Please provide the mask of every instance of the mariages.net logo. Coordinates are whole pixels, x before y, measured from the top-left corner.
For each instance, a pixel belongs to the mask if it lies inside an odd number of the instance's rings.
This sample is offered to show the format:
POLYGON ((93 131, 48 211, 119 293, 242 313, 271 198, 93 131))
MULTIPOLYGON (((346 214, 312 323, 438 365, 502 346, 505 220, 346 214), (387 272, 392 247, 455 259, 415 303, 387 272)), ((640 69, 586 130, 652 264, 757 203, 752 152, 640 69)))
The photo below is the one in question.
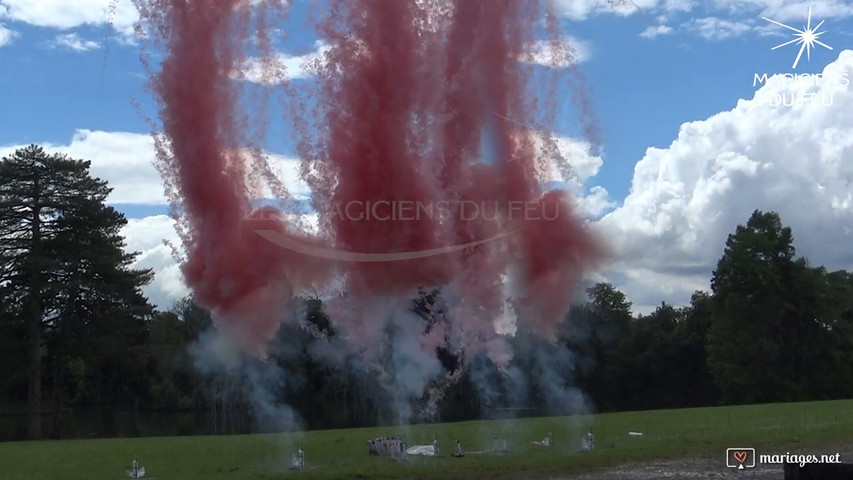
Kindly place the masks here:
POLYGON ((755 458, 755 448, 728 448, 726 454, 726 461, 727 467, 732 468, 744 469, 745 468, 754 468, 756 463, 755 458))
MULTIPOLYGON (((850 82, 848 73, 828 74, 805 74, 787 73, 771 75, 755 73, 752 86, 770 85, 788 87, 795 87, 786 92, 773 94, 769 101, 771 106, 790 106, 808 104, 831 106, 834 100, 834 94, 832 89, 818 93, 814 92, 812 87, 832 86, 837 87, 847 87, 850 82)), ((794 44, 800 46, 792 67, 795 71, 801 60, 804 52, 806 53, 806 61, 810 60, 810 55, 812 48, 822 47, 829 50, 834 49, 822 41, 821 36, 827 32, 818 30, 823 26, 824 20, 812 27, 812 10, 810 6, 806 23, 801 30, 785 24, 765 17, 760 17, 771 23, 794 32, 793 39, 775 46, 770 50, 774 50, 794 44)))
POLYGON ((789 451, 784 454, 763 454, 757 455, 754 448, 747 448, 728 448, 726 451, 726 466, 730 468, 735 468, 739 470, 754 468, 757 462, 761 464, 775 464, 779 465, 788 464, 794 464, 804 467, 808 464, 841 464, 840 453, 815 455, 817 454, 791 454, 789 451))

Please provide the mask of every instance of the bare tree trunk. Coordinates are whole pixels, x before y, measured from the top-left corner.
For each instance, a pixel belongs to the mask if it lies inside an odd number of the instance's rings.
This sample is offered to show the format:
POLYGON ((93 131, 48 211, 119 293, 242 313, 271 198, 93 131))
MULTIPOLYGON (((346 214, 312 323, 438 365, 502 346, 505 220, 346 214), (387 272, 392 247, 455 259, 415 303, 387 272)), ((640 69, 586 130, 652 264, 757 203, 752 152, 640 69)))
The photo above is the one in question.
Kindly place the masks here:
POLYGON ((68 299, 62 313, 58 319, 57 330, 58 337, 53 376, 52 409, 53 424, 52 437, 56 439, 60 438, 62 429, 65 392, 65 375, 70 344, 71 332, 75 328, 74 321, 75 305, 79 294, 80 286, 78 280, 73 280, 73 286, 69 292, 68 299))
POLYGON ((31 302, 31 316, 29 320, 28 363, 28 439, 38 439, 41 435, 41 328, 42 316, 40 302, 37 297, 38 293, 34 293, 31 302))
POLYGON ((63 418, 64 396, 64 358, 57 358, 56 363, 54 367, 52 393, 52 438, 57 439, 61 437, 63 418))

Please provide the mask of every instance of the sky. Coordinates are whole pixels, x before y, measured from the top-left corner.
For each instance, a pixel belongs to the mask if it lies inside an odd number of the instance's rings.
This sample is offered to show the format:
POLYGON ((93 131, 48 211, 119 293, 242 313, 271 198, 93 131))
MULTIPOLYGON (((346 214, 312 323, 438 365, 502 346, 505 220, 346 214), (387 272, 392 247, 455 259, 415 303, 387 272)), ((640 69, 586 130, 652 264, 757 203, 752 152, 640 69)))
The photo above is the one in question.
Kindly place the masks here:
MULTIPOLYGON (((588 276, 590 281, 606 280, 627 294, 635 313, 648 313, 662 302, 685 306, 694 290, 706 290, 727 238, 755 209, 778 212, 793 232, 798 253, 831 270, 853 268, 853 85, 853 2, 781 0, 609 0, 553 0, 564 32, 575 51, 575 66, 584 74, 601 137, 599 149, 580 136, 577 119, 569 117, 558 124, 563 149, 578 177, 565 184, 591 227, 611 242, 616 257, 588 276), (796 32, 775 22, 803 30, 811 10, 811 28, 820 23, 820 42, 797 60, 800 44, 775 47, 795 39, 796 32)), ((124 233, 129 251, 140 252, 135 266, 155 270, 155 281, 144 290, 153 303, 164 310, 187 293, 172 246, 180 248, 159 174, 153 165, 154 153, 149 119, 156 118, 156 105, 145 85, 149 75, 140 61, 140 42, 133 34, 138 15, 129 0, 118 0, 113 11, 108 0, 0 0, 0 87, 4 115, 0 138, 0 157, 32 142, 79 159, 92 160, 92 173, 114 187, 108 201, 129 218, 124 233)), ((288 39, 275 45, 292 78, 311 83, 312 72, 303 62, 319 57, 326 46, 303 18, 309 0, 292 0, 293 16, 281 27, 288 39)), ((288 140, 267 144, 269 158, 292 193, 306 197, 311 193, 298 174, 298 161, 288 140)), ((530 59, 546 68, 566 69, 543 54, 530 59)), ((247 64, 242 81, 263 83, 252 66, 247 64)))

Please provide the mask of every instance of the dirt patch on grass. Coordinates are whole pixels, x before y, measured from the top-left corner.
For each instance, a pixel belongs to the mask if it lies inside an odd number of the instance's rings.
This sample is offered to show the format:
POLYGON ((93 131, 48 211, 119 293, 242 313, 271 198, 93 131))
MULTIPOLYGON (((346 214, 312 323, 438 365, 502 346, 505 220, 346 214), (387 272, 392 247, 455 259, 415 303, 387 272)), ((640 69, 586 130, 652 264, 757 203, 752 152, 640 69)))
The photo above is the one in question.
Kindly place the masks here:
POLYGON ((751 480, 766 479, 783 479, 782 465, 758 465, 754 468, 739 470, 726 467, 723 458, 715 460, 705 459, 679 460, 673 460, 622 465, 617 467, 611 467, 598 469, 586 473, 563 477, 563 480, 631 480, 678 479, 690 480, 701 479, 747 479, 751 480))
MULTIPOLYGON (((725 455, 722 451, 718 458, 694 458, 632 463, 613 467, 598 468, 585 473, 561 476, 559 480, 644 480, 667 479, 676 480, 717 479, 726 480, 730 479, 749 480, 782 480, 784 476, 783 465, 758 464, 754 467, 741 470, 725 466, 725 455)), ((844 445, 840 447, 803 448, 799 447, 775 451, 759 451, 758 454, 783 454, 787 452, 794 454, 824 454, 833 455, 839 452, 842 463, 853 463, 853 445, 844 445)))

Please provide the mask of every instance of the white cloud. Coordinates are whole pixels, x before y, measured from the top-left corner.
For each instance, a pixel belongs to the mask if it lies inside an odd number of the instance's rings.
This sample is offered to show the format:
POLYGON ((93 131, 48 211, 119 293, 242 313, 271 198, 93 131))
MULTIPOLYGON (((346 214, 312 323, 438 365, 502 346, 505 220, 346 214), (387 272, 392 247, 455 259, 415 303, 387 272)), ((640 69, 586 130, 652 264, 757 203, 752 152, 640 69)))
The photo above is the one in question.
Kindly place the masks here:
MULTIPOLYGON (((131 0, 0 0, 0 18, 42 27, 66 30, 88 25, 99 25, 110 24, 121 36, 119 41, 133 45, 136 35, 134 27, 140 19, 138 11, 131 0)), ((264 4, 279 6, 286 6, 290 0, 250 0, 249 4, 256 5, 264 4)))
POLYGON ((824 0, 820 2, 801 0, 715 0, 704 2, 693 0, 554 0, 554 4, 560 13, 573 20, 583 20, 597 15, 612 14, 623 16, 638 14, 642 16, 647 13, 660 13, 667 14, 688 12, 699 6, 706 12, 717 12, 728 17, 735 16, 757 19, 761 16, 767 16, 779 21, 804 20, 810 6, 814 15, 820 19, 853 17, 853 6, 847 0, 824 0))
MULTIPOLYGON (((623 204, 595 224, 613 242, 619 257, 606 274, 634 301, 640 311, 648 311, 664 300, 678 304, 686 304, 693 289, 709 288, 708 281, 723 251, 726 238, 738 224, 744 224, 754 209, 779 212, 784 223, 793 228, 797 250, 816 264, 832 268, 853 268, 853 251, 848 247, 853 241, 853 159, 853 86, 837 86, 828 81, 826 86, 788 85, 779 77, 759 89, 753 99, 740 101, 733 110, 717 114, 707 119, 682 125, 677 139, 666 149, 651 148, 635 167, 631 190, 623 204), (796 104, 791 107, 772 105, 777 95, 800 95, 806 92, 817 93, 817 104, 796 104), (822 95, 832 95, 832 106, 821 105, 822 95)), ((853 79, 853 51, 844 51, 823 73, 831 77, 844 73, 853 79)))
POLYGON ((11 44, 12 42, 18 35, 16 31, 6 28, 4 25, 0 24, 0 47, 2 47, 11 44))
POLYGON ((576 196, 577 208, 580 215, 585 218, 596 218, 613 209, 617 205, 611 199, 607 190, 600 186, 593 186, 584 194, 576 196))
MULTIPOLYGON (((247 58, 242 67, 231 73, 231 77, 255 83, 270 84, 279 83, 286 79, 304 79, 316 75, 317 68, 322 66, 325 55, 332 47, 324 41, 317 41, 314 45, 314 51, 298 55, 292 55, 278 52, 271 58, 247 58)), ((530 46, 527 54, 522 57, 523 61, 559 68, 564 68, 588 60, 592 53, 591 43, 566 35, 555 43, 544 41, 540 41, 530 46)))
POLYGON ((706 40, 714 41, 727 39, 736 37, 749 31, 753 28, 746 23, 733 21, 715 17, 706 17, 695 19, 685 25, 686 29, 698 35, 706 40))
POLYGON ((592 53, 592 48, 590 43, 573 37, 564 37, 553 42, 545 41, 539 41, 529 47, 527 53, 521 57, 522 61, 533 63, 554 68, 565 68, 589 60, 592 53))
POLYGON ((811 6, 814 24, 822 20, 834 20, 853 17, 853 5, 847 0, 826 0, 819 2, 800 0, 715 0, 704 2, 693 0, 553 0, 556 10, 562 15, 574 21, 582 21, 599 15, 638 16, 646 24, 646 28, 641 35, 649 38, 671 32, 663 23, 670 23, 680 15, 683 23, 683 14, 696 10, 700 11, 705 17, 690 20, 682 25, 688 30, 693 31, 706 40, 720 40, 734 37, 753 31, 760 35, 775 34, 763 24, 762 15, 781 22, 805 22, 811 6))
MULTIPOLYGON (((183 280, 182 274, 171 249, 165 242, 167 242, 176 248, 181 249, 181 244, 175 229, 175 221, 169 217, 164 215, 135 219, 129 219, 127 224, 122 230, 122 234, 125 238, 127 251, 140 253, 132 268, 150 269, 154 270, 154 281, 143 289, 151 303, 160 309, 165 310, 171 308, 175 301, 187 295, 189 291, 183 280)), ((178 254, 184 254, 180 249, 178 254)))
POLYGON ((665 0, 664 5, 664 10, 668 12, 687 12, 691 10, 697 4, 697 0, 665 0))
POLYGON ((138 12, 130 0, 0 0, 0 11, 6 10, 3 17, 37 26, 64 29, 68 29, 86 25, 98 25, 110 22, 119 31, 130 30, 138 18, 138 12))
MULTIPOLYGON (((176 221, 165 214, 135 219, 130 219, 121 232, 125 239, 127 252, 139 252, 131 268, 152 269, 154 273, 154 280, 142 290, 153 305, 162 310, 170 309, 175 302, 191 292, 185 283, 179 264, 180 259, 184 257, 185 251, 175 228, 176 221)), ((299 220, 309 233, 318 233, 318 215, 313 213, 304 215, 299 220)))
POLYGON ((232 73, 232 78, 237 78, 256 83, 271 84, 279 83, 286 79, 302 79, 314 76, 317 68, 323 60, 325 53, 331 48, 328 44, 318 41, 315 45, 315 50, 309 53, 294 56, 281 53, 276 54, 272 59, 249 58, 239 70, 232 73))
MULTIPOLYGON (((175 227, 176 221, 165 214, 135 219, 129 219, 121 233, 125 238, 127 251, 139 253, 131 268, 152 269, 154 273, 154 280, 142 290, 157 309, 166 310, 172 307, 175 302, 191 292, 185 283, 179 264, 180 260, 186 255, 175 227)), ((318 233, 318 216, 313 212, 295 220, 305 227, 307 232, 318 233)))
POLYGON ((571 181, 580 186, 585 184, 598 173, 603 163, 602 158, 591 153, 591 143, 567 137, 558 137, 556 140, 560 153, 566 158, 568 163, 571 167, 574 175, 570 178, 563 177, 558 179, 564 181, 571 181))
MULTIPOLYGON (((60 145, 45 143, 39 143, 47 151, 67 154, 71 158, 88 160, 92 162, 90 170, 92 175, 107 181, 114 189, 107 201, 111 203, 166 204, 161 179, 153 164, 154 158, 154 146, 150 135, 126 132, 109 132, 81 129, 76 131, 69 143, 60 145)), ((4 156, 25 145, 10 145, 0 147, 0 155, 4 156)))
POLYGON ((753 15, 757 20, 761 15, 781 22, 790 21, 805 21, 811 6, 813 18, 819 21, 825 19, 843 18, 853 16, 853 6, 847 0, 824 0, 817 2, 802 0, 714 0, 713 5, 718 9, 737 15, 753 15))
POLYGON ((607 2, 591 0, 579 0, 575 1, 571 0, 556 0, 554 3, 560 12, 560 13, 573 20, 584 20, 597 10, 601 8, 607 2))
MULTIPOLYGON (((110 132, 81 129, 76 131, 69 143, 60 145, 45 143, 40 144, 49 152, 64 153, 75 159, 91 160, 91 174, 106 181, 114 190, 107 199, 109 203, 164 205, 168 203, 165 196, 161 177, 154 165, 155 158, 154 143, 150 135, 130 132, 110 132)), ((284 184, 290 194, 303 197, 308 195, 310 189, 300 177, 299 170, 300 162, 295 159, 273 154, 266 154, 269 165, 278 179, 284 184)), ((0 146, 0 156, 4 156, 25 145, 0 146)), ((260 195, 271 196, 270 189, 259 191, 260 195)))
POLYGON ((647 27, 644 31, 640 33, 640 36, 646 38, 654 38, 661 35, 665 35, 670 33, 674 30, 670 27, 665 25, 659 25, 655 26, 651 26, 647 27))
POLYGON ((589 186, 590 180, 597 175, 603 163, 602 157, 593 154, 589 143, 565 137, 559 137, 556 141, 561 154, 566 159, 571 171, 559 173, 552 180, 564 182, 567 189, 575 200, 579 214, 586 218, 596 218, 617 205, 609 198, 608 192, 601 186, 589 186))
POLYGON ((764 22, 764 24, 759 24, 754 28, 754 32, 761 37, 773 37, 789 39, 790 38, 788 33, 795 33, 783 28, 769 22, 764 22))
MULTIPOLYGON (((163 193, 162 180, 153 165, 154 158, 154 146, 150 135, 126 132, 106 132, 81 129, 76 131, 70 142, 62 145, 41 144, 49 152, 62 152, 75 159, 92 160, 90 171, 92 175, 107 181, 114 190, 107 200, 111 203, 165 205, 167 201, 163 193)), ((142 252, 135 263, 134 268, 154 268, 155 280, 144 290, 154 305, 165 309, 170 308, 173 302, 188 293, 173 253, 162 241, 167 240, 183 254, 182 246, 174 228, 175 221, 163 215, 130 220, 123 230, 128 250, 142 252)), ((268 163, 274 174, 288 189, 291 194, 298 196, 308 196, 309 188, 300 178, 298 160, 268 153, 268 163)), ((303 218, 309 229, 317 231, 317 215, 307 215, 303 218)), ((0 146, 0 158, 8 155, 25 145, 0 146)), ((266 188, 260 193, 271 196, 270 189, 266 188)))
POLYGON ((538 153, 537 170, 539 181, 549 188, 560 188, 566 190, 573 198, 579 215, 585 218, 597 218, 617 205, 611 200, 607 191, 603 187, 590 185, 590 180, 597 175, 603 163, 602 157, 593 153, 591 143, 567 137, 557 136, 553 138, 557 151, 553 153, 546 149, 542 137, 533 132, 534 146, 538 153))
POLYGON ((86 40, 74 33, 58 35, 53 41, 52 46, 56 48, 64 48, 79 52, 83 52, 99 48, 101 45, 97 42, 90 40, 86 40))
MULTIPOLYGON (((653 8, 659 5, 658 0, 555 0, 554 4, 560 13, 573 20, 585 20, 590 17, 601 14, 614 14, 622 16, 628 16, 637 13, 641 10, 653 8)), ((676 7, 680 2, 674 2, 676 7)))

